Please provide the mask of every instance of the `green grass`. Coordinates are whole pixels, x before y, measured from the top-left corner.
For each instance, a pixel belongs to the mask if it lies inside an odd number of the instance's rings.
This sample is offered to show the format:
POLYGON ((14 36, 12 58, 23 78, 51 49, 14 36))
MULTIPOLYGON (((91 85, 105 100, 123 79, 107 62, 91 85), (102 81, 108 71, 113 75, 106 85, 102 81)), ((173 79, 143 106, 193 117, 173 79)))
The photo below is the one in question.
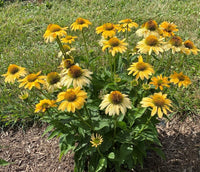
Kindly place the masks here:
MULTIPOLYGON (((59 63, 59 59, 57 59, 58 48, 57 44, 46 44, 42 37, 48 24, 55 23, 61 26, 69 26, 74 22, 76 18, 81 17, 88 19, 93 23, 86 35, 90 51, 94 52, 93 56, 97 56, 102 55, 101 49, 98 43, 100 36, 95 33, 95 28, 107 22, 111 22, 116 23, 120 20, 127 18, 131 18, 140 25, 150 19, 154 19, 159 23, 165 21, 173 22, 178 26, 179 30, 178 35, 185 39, 191 39, 197 47, 200 47, 200 20, 199 16, 200 12, 200 3, 197 3, 197 0, 186 0, 182 1, 178 0, 128 0, 124 1, 118 0, 63 0, 47 1, 43 3, 35 3, 24 1, 25 2, 5 3, 0 9, 0 68, 0 75, 5 73, 9 64, 16 64, 27 68, 29 72, 38 72, 40 69, 45 74, 56 69, 59 63)), ((180 106, 177 112, 186 113, 184 112, 196 114, 200 112, 199 101, 200 72, 199 68, 200 64, 200 55, 195 56, 192 55, 185 57, 185 65, 182 71, 191 78, 192 82, 188 89, 183 89, 175 94, 178 101, 181 101, 180 106), (186 98, 182 99, 183 95, 186 98)), ((2 76, 0 79, 0 116, 7 116, 12 115, 16 116, 16 121, 19 116, 29 118, 34 116, 33 112, 26 105, 17 98, 20 91, 17 86, 5 84, 2 76)), ((75 46, 78 47, 76 56, 80 56, 85 54, 81 35, 75 46)), ((138 39, 134 33, 130 40, 133 45, 138 39)), ((174 63, 174 70, 179 62, 180 55, 176 55, 176 59, 174 63)), ((79 35, 78 33, 72 33, 72 35, 79 35)), ((34 103, 34 99, 29 101, 34 103)))

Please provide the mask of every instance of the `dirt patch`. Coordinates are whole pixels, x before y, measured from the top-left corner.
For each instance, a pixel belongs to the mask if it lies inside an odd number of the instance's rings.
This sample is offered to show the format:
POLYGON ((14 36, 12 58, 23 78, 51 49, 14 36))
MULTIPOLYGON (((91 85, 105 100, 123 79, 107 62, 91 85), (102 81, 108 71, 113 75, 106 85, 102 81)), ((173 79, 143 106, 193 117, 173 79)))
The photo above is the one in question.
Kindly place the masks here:
MULTIPOLYGON (((25 132, 21 130, 16 132, 10 131, 0 133, 1 140, 0 145, 4 146, 0 151, 0 157, 12 163, 11 165, 5 166, 0 168, 0 172, 19 172, 23 171, 28 172, 72 172, 74 167, 73 156, 71 153, 63 157, 61 161, 58 160, 59 154, 58 139, 47 140, 47 136, 42 137, 45 127, 34 126, 25 132)), ((156 155, 152 152, 148 153, 148 155, 144 162, 144 168, 142 169, 139 168, 134 171, 141 172, 200 172, 200 122, 199 117, 195 120, 188 118, 183 122, 179 121, 178 119, 174 119, 170 122, 158 126, 159 136, 163 146, 163 150, 167 159, 163 160, 156 155)))

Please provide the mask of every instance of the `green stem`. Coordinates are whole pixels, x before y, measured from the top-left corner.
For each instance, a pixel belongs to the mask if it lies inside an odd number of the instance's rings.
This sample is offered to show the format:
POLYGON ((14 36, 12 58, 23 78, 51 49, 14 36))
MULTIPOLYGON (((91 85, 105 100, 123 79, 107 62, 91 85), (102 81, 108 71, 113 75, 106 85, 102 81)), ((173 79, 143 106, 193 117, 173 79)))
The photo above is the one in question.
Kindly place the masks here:
POLYGON ((88 49, 85 37, 83 30, 82 29, 82 34, 85 46, 85 49, 87 56, 86 60, 85 58, 86 62, 86 67, 88 67, 89 63, 89 56, 88 49))
POLYGON ((171 67, 171 62, 173 57, 172 54, 167 62, 167 67, 165 71, 165 76, 168 72, 169 74, 171 70, 170 65, 171 67))
POLYGON ((149 63, 150 59, 150 55, 148 54, 147 53, 146 59, 146 63, 149 63))
MULTIPOLYGON (((39 91, 45 98, 50 99, 51 99, 51 97, 43 92, 39 89, 38 88, 39 91)), ((39 94, 38 96, 41 98, 41 96, 39 94)))
POLYGON ((100 151, 98 146, 97 149, 97 150, 100 156, 103 157, 103 155, 100 151))
POLYGON ((143 126, 140 130, 135 136, 136 138, 140 133, 141 135, 141 133, 150 121, 152 117, 151 115, 146 122, 144 126, 143 124, 143 126))
POLYGON ((117 116, 115 116, 114 123, 114 140, 116 136, 117 121, 117 116))
MULTIPOLYGON (((130 64, 129 53, 128 48, 126 52, 127 52, 127 56, 128 66, 130 64)), ((128 25, 127 23, 126 36, 126 41, 128 44, 128 25)))
POLYGON ((56 38, 57 45, 58 44, 61 51, 65 59, 66 59, 70 58, 68 57, 67 56, 64 49, 62 44, 58 36, 56 38))

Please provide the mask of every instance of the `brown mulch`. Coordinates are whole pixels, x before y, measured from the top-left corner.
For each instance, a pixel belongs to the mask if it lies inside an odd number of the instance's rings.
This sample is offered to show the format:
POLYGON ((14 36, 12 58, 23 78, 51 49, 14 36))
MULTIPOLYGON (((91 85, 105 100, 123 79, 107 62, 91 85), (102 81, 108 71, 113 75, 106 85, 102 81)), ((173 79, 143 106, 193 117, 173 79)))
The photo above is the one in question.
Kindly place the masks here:
MULTIPOLYGON (((42 137, 45 127, 34 126, 25 132, 21 130, 14 132, 11 130, 4 132, 0 132, 0 145, 4 146, 0 151, 0 157, 13 163, 7 166, 0 167, 0 172, 68 172, 72 172, 74 167, 73 156, 71 153, 63 157, 61 161, 59 161, 59 154, 58 139, 56 138, 47 141, 47 136, 42 137)), ((183 122, 177 119, 173 119, 172 121, 162 125, 158 126, 158 129, 163 148, 166 158, 164 161, 152 152, 148 153, 147 157, 144 161, 144 168, 142 169, 139 168, 134 171, 141 172, 200 172, 200 122, 199 117, 195 120, 188 118, 183 122)))

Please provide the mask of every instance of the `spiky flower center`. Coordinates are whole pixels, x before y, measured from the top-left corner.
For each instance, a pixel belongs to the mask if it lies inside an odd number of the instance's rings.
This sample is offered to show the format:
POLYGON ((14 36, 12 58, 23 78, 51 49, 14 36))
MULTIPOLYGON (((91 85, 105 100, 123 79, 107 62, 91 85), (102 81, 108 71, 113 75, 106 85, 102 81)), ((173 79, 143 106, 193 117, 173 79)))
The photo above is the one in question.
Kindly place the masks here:
POLYGON ((38 75, 36 74, 29 74, 27 77, 27 81, 30 82, 34 82, 38 77, 38 75))
POLYGON ((192 41, 188 40, 184 42, 184 46, 189 49, 193 49, 194 47, 194 45, 192 41))
POLYGON ((105 30, 109 30, 107 31, 112 30, 114 29, 114 27, 112 23, 111 23, 107 23, 103 25, 103 29, 105 30))
POLYGON ((111 38, 109 41, 109 45, 113 46, 111 47, 116 47, 120 45, 120 42, 118 38, 111 38))
POLYGON ((122 103, 123 99, 123 94, 122 96, 121 92, 117 91, 112 91, 110 95, 109 96, 109 100, 114 104, 118 104, 122 103))
POLYGON ((159 107, 163 107, 165 104, 165 100, 163 96, 159 95, 154 95, 153 98, 153 102, 155 105, 155 106, 159 107))
POLYGON ((68 73, 70 77, 71 76, 73 78, 77 78, 81 76, 83 72, 82 73, 82 69, 78 66, 76 65, 72 65, 74 66, 71 66, 68 73))
POLYGON ((50 32, 57 32, 61 30, 61 27, 58 25, 51 25, 50 29, 49 27, 50 32))
POLYGON ((13 75, 17 73, 19 71, 19 67, 16 65, 10 65, 8 68, 8 72, 13 75))
POLYGON ((157 80, 157 83, 159 86, 163 84, 163 80, 162 79, 158 79, 160 80, 157 80))
POLYGON ((78 18, 77 20, 76 18, 76 23, 81 24, 79 25, 85 24, 85 22, 82 18, 78 18))
POLYGON ((145 40, 146 44, 150 46, 156 46, 158 43, 159 42, 156 36, 152 35, 148 36, 145 40))
POLYGON ((42 104, 42 109, 45 109, 50 107, 49 103, 46 102, 42 104))
POLYGON ((171 25, 173 24, 168 24, 164 30, 165 31, 171 33, 174 29, 175 28, 171 25))
POLYGON ((136 65, 137 70, 142 71, 146 70, 147 68, 147 67, 146 63, 142 62, 138 62, 136 65))
POLYGON ((53 85, 59 82, 61 78, 57 72, 52 72, 48 74, 47 77, 47 82, 51 85, 53 85))
POLYGON ((182 45, 182 41, 181 37, 177 36, 175 36, 171 38, 170 43, 174 46, 178 47, 182 45))
POLYGON ((74 61, 71 59, 65 59, 64 62, 63 66, 64 64, 64 68, 68 69, 69 68, 73 65, 74 65, 74 61))
POLYGON ((77 97, 73 90, 68 90, 65 94, 65 99, 70 102, 74 102, 72 101, 76 100, 77 97))
POLYGON ((179 80, 180 81, 184 81, 185 80, 185 76, 182 74, 178 74, 177 77, 179 80))
POLYGON ((155 31, 157 28, 158 27, 156 22, 153 20, 148 20, 150 21, 146 22, 145 26, 148 30, 153 31, 155 31))

